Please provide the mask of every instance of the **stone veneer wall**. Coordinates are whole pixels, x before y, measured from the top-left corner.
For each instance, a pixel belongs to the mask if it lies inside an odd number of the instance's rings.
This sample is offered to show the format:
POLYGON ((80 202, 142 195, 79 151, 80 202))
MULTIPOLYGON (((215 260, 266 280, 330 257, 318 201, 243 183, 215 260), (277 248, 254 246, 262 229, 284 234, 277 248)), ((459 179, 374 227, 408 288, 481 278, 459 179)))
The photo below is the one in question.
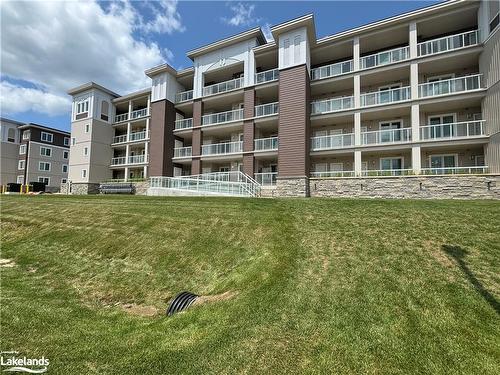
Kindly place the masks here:
MULTIPOLYGON (((99 194, 99 185, 101 184, 95 183, 71 183, 71 190, 70 194, 75 195, 99 194)), ((68 189, 67 186, 64 190, 66 194, 68 189)), ((63 192, 63 189, 61 185, 61 192, 63 192)))
POLYGON ((286 178, 277 178, 276 188, 273 194, 278 197, 309 197, 309 183, 308 178, 302 177, 292 178, 294 177, 286 178))
POLYGON ((310 179, 310 197, 350 197, 366 198, 421 199, 500 199, 500 175, 477 175, 475 176, 419 176, 397 177, 359 178, 346 178, 310 179))

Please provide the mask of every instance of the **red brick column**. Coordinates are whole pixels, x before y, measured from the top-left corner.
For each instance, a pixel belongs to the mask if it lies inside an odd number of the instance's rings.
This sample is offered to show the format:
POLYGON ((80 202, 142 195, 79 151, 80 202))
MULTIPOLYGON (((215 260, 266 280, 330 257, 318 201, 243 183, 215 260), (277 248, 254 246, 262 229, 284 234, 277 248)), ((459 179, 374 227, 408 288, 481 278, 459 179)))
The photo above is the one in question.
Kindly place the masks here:
POLYGON ((201 162, 200 158, 201 154, 202 136, 202 132, 201 130, 203 110, 203 104, 201 99, 196 99, 193 104, 193 128, 194 126, 192 137, 192 153, 193 157, 192 159, 191 174, 201 174, 201 162))
POLYGON ((243 172, 249 176, 253 177, 255 168, 255 162, 253 153, 254 149, 254 143, 255 127, 253 117, 254 117, 255 97, 255 90, 252 86, 252 88, 245 89, 244 94, 244 118, 249 120, 244 120, 243 131, 243 150, 245 153, 243 159, 243 172))
POLYGON ((175 139, 173 132, 175 124, 176 113, 174 104, 167 100, 162 100, 151 103, 150 138, 149 152, 150 156, 149 165, 149 176, 173 176, 173 164, 172 159, 174 155, 175 139))

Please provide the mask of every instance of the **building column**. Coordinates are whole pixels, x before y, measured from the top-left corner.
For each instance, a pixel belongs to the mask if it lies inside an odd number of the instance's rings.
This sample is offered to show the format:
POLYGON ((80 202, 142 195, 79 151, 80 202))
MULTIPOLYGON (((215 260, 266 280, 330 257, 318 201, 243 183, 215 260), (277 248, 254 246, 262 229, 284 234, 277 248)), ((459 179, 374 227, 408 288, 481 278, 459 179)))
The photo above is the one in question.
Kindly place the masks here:
MULTIPOLYGON (((420 142, 420 111, 419 104, 412 104, 411 109, 411 124, 412 142, 420 142)), ((412 168, 414 174, 420 174, 421 170, 421 148, 419 143, 412 145, 412 168)))
POLYGON ((152 114, 151 113, 151 97, 149 94, 147 98, 147 103, 148 115, 152 114))
POLYGON ((244 90, 244 119, 245 117, 243 128, 243 149, 244 153, 243 160, 243 172, 253 178, 254 174, 255 166, 254 156, 253 153, 254 149, 255 127, 254 121, 253 119, 254 115, 255 99, 255 90, 253 87, 244 90))
POLYGON ((361 113, 359 112, 355 112, 354 115, 354 129, 355 141, 355 145, 357 146, 361 145, 361 113))
POLYGON ((416 174, 420 174, 421 172, 421 148, 420 144, 416 144, 418 145, 412 145, 412 165, 413 173, 416 174))
POLYGON ((147 168, 148 168, 146 164, 143 168, 143 177, 146 178, 148 177, 147 172, 147 168))
POLYGON ((125 167, 124 174, 124 180, 125 182, 129 180, 129 167, 125 167))
POLYGON ((414 100, 418 99, 419 95, 419 79, 418 68, 418 64, 415 60, 415 62, 411 62, 410 69, 410 87, 411 99, 414 100))
POLYGON ((359 150, 355 150, 354 153, 354 173, 356 177, 357 177, 361 176, 362 166, 362 152, 359 150))
POLYGON ((133 105, 132 100, 129 100, 128 118, 130 119, 131 117, 131 113, 133 110, 133 105))
POLYGON ((131 128, 131 124, 129 121, 127 124, 127 138, 126 136, 127 141, 130 141, 131 128))
POLYGON ((412 22, 409 26, 409 38, 410 58, 412 59, 417 58, 418 54, 417 47, 418 40, 417 39, 418 34, 417 31, 417 26, 416 22, 412 22))
POLYGON ((192 157, 193 155, 191 170, 191 174, 201 174, 201 162, 200 158, 201 154, 202 138, 202 133, 201 129, 203 112, 203 104, 201 99, 195 99, 193 105, 193 127, 194 127, 192 135, 192 157))
POLYGON ((359 37, 355 37, 353 40, 353 67, 354 71, 358 71, 360 68, 360 42, 359 37))
POLYGON ((145 161, 148 162, 149 162, 149 142, 145 142, 145 161))
POLYGON ((162 99, 151 103, 151 118, 148 150, 149 152, 149 172, 151 176, 173 176, 173 164, 172 159, 174 154, 175 140, 173 133, 176 115, 174 104, 168 100, 162 99))

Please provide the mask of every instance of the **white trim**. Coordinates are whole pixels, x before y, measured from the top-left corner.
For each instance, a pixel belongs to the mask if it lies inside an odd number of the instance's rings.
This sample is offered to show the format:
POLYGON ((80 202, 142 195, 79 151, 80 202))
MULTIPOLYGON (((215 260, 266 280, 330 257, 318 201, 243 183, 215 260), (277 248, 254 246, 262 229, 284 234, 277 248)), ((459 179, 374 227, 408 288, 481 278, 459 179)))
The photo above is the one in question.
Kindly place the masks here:
POLYGON ((38 171, 50 172, 51 170, 51 162, 43 161, 39 161, 38 171), (50 169, 45 169, 45 166, 42 170, 41 165, 43 164, 47 164, 49 168, 50 169))
POLYGON ((441 122, 440 124, 444 124, 442 122, 443 117, 448 116, 453 116, 453 123, 456 123, 457 121, 457 114, 456 112, 454 113, 449 113, 432 115, 428 115, 427 120, 428 120, 426 124, 431 125, 430 120, 431 118, 435 118, 439 117, 441 122))
POLYGON ((24 184, 24 175, 18 175, 16 178, 16 183, 20 184, 24 184))
POLYGON ((25 170, 26 165, 25 160, 19 160, 18 163, 18 170, 25 170))
POLYGON ((52 143, 53 143, 53 134, 51 133, 46 132, 42 131, 41 134, 40 139, 45 142, 52 143), (47 135, 47 138, 50 138, 50 140, 46 139, 45 141, 43 138, 44 135, 47 135))
POLYGON ((52 151, 53 151, 51 147, 45 146, 41 146, 40 149, 40 156, 47 157, 52 157, 52 151), (49 150, 49 155, 42 153, 43 148, 45 150, 49 150))
POLYGON ((27 145, 25 144, 21 144, 19 148, 19 155, 25 155, 26 153, 27 145))
POLYGON ((28 140, 30 137, 30 130, 26 130, 23 132, 22 139, 24 140, 28 140))
POLYGON ((64 145, 69 147, 70 145, 70 137, 64 137, 64 145))
POLYGON ((68 179, 67 181, 67 178, 61 178, 61 183, 67 183, 68 179))
POLYGON ((50 184, 50 177, 40 176, 38 176, 37 179, 38 182, 42 182, 42 183, 45 181, 40 181, 40 179, 47 179, 46 187, 47 186, 51 185, 50 184))
POLYGON ((62 173, 68 173, 69 167, 68 169, 68 164, 62 164, 62 173), (64 171, 64 169, 66 166, 66 171, 64 171))
POLYGON ((86 179, 87 177, 87 169, 82 169, 81 172, 81 177, 82 179, 86 179))

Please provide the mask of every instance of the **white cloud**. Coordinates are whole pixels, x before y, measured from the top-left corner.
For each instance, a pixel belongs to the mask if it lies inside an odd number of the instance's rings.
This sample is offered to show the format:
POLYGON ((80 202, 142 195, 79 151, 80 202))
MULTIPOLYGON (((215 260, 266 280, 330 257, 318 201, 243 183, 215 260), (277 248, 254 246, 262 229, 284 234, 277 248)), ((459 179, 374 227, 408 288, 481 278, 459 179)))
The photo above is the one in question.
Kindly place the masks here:
POLYGON ((268 43, 269 42, 270 42, 274 40, 274 39, 271 32, 271 25, 268 23, 266 23, 262 28, 263 33, 268 43))
MULTIPOLYGON (((151 81, 143 72, 147 69, 173 59, 173 54, 169 49, 162 49, 155 43, 138 39, 136 32, 142 21, 138 11, 128 2, 117 2, 105 3, 105 10, 96 1, 78 2, 5 2, 0 2, 2 16, 1 55, 3 76, 17 80, 27 81, 35 87, 27 90, 18 85, 2 82, 2 88, 17 99, 26 98, 29 102, 25 105, 2 99, 4 112, 19 112, 26 108, 35 108, 49 114, 55 114, 60 112, 57 106, 66 106, 66 111, 70 111, 69 100, 66 90, 90 81, 96 82, 116 92, 123 94, 149 86, 151 81), (35 107, 30 97, 37 98, 46 102, 35 107)), ((151 31, 166 32, 180 26, 174 22, 158 21, 156 26, 151 26, 151 31)), ((180 22, 176 9, 176 2, 166 1, 161 4, 169 9, 163 16, 168 18, 168 14, 174 14, 180 22)))
POLYGON ((233 16, 229 18, 223 17, 222 20, 229 25, 236 26, 248 26, 256 23, 260 21, 260 19, 254 16, 255 5, 244 4, 242 3, 238 3, 236 4, 232 4, 229 6, 232 12, 233 12, 233 16))
POLYGON ((183 32, 185 28, 182 24, 180 15, 177 9, 178 0, 161 0, 157 2, 159 6, 157 6, 152 2, 147 3, 151 8, 155 15, 154 19, 142 25, 143 30, 147 32, 164 33, 172 34, 175 31, 183 32))

